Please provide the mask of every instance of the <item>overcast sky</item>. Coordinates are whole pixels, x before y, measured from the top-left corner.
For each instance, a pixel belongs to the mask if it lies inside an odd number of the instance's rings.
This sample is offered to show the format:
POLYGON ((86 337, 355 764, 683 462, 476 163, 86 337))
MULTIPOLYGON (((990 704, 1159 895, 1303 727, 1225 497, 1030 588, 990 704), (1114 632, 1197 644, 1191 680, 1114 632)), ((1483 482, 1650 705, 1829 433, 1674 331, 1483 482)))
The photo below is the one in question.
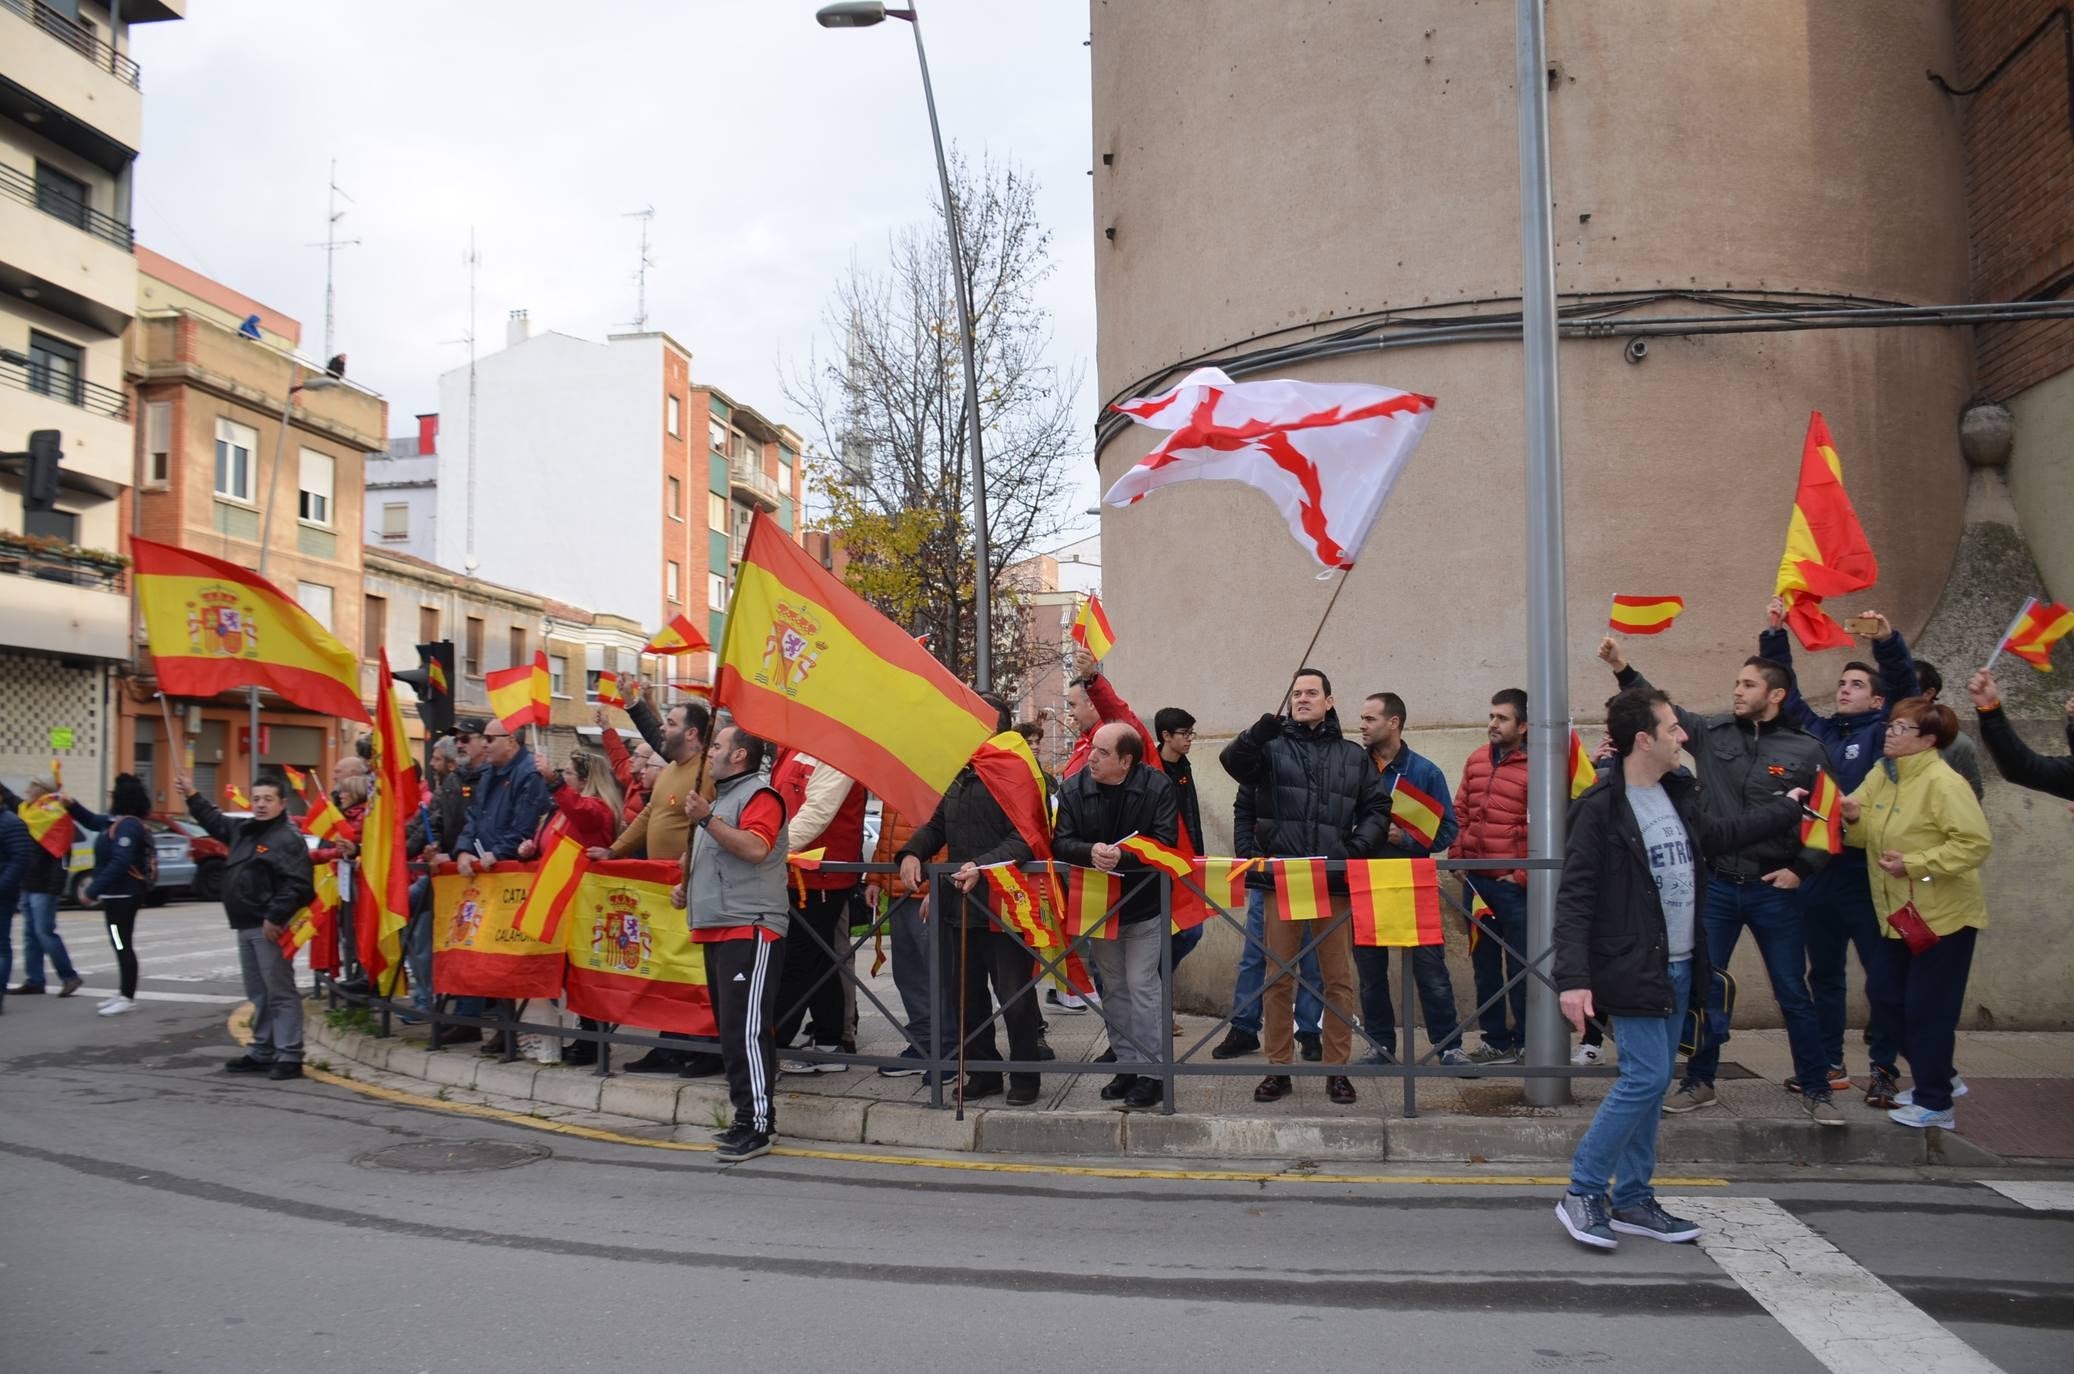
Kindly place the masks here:
MULTIPOLYGON (((329 162, 352 199, 339 234, 363 241, 336 254, 336 338, 355 378, 390 401, 392 435, 437 405, 437 375, 466 361, 470 226, 481 254, 476 325, 481 351, 502 347, 507 312, 527 308, 533 325, 596 339, 631 328, 640 222, 625 215, 652 205, 648 324, 691 349, 693 375, 806 432, 779 390, 781 371, 804 362, 833 283, 851 260, 877 264, 892 230, 928 217, 936 177, 909 26, 893 21, 866 31, 822 31, 810 0, 633 0, 600 9, 530 0, 495 5, 417 0, 191 0, 186 21, 134 27, 146 105, 135 219, 139 241, 303 321, 306 355, 322 355, 325 221, 329 162)), ((1056 270, 1047 292, 1060 368, 1086 363, 1082 407, 1092 422, 1094 350, 1087 13, 1077 0, 1010 7, 995 0, 930 0, 924 27, 946 140, 1020 162, 1040 180, 1056 270)), ((1094 502, 1094 470, 1082 457, 1075 511, 1094 502)))

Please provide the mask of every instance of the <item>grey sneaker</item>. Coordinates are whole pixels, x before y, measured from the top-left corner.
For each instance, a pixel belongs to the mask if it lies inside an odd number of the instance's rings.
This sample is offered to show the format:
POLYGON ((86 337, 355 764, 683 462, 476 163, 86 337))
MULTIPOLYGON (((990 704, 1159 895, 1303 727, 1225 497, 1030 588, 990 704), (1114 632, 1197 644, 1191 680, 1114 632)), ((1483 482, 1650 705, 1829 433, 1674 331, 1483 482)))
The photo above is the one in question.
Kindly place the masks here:
POLYGON ((1700 1236, 1702 1229, 1698 1224, 1669 1214, 1654 1199, 1636 1208, 1616 1209, 1611 1216, 1611 1231, 1646 1236, 1662 1241, 1675 1243, 1692 1241, 1700 1236))
POLYGON ((1661 1110, 1666 1114, 1683 1114, 1714 1104, 1717 1100, 1715 1090, 1712 1085, 1688 1081, 1675 1088, 1665 1099, 1661 1110))
POLYGON ((1810 1095, 1803 1100, 1809 1119, 1819 1126, 1841 1128, 1847 1124, 1830 1093, 1824 1093, 1818 1096, 1810 1095))
POLYGON ((1470 1066, 1473 1062, 1468 1054, 1457 1046, 1452 1046, 1441 1051, 1437 1057, 1437 1063, 1442 1066, 1455 1067, 1470 1066))
POLYGON ((1498 1066, 1518 1064, 1522 1059, 1522 1051, 1518 1049, 1503 1049, 1496 1047, 1485 1041, 1467 1055, 1469 1062, 1481 1066, 1498 1066))
POLYGON ((1601 1195, 1584 1195, 1571 1192, 1564 1195, 1557 1203, 1555 1211, 1563 1226, 1573 1240, 1588 1246, 1610 1250, 1618 1248, 1618 1240, 1612 1229, 1607 1198, 1601 1195))

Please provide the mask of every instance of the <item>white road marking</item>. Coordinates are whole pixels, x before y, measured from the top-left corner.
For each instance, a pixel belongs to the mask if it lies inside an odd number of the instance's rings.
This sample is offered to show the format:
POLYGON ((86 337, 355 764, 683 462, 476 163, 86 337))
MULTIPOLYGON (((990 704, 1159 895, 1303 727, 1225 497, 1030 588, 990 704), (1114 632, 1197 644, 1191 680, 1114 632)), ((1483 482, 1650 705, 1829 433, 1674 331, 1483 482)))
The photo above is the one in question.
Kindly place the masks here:
MULTIPOLYGON (((161 992, 141 989, 135 994, 136 1001, 147 1001, 231 1005, 247 1000, 244 996, 192 993, 161 992)), ((105 998, 118 995, 119 988, 83 987, 75 996, 93 996, 105 998)))
POLYGON ((1976 1180, 1980 1185, 1993 1190, 2029 1209, 2043 1211, 2074 1211, 2074 1183, 2067 1182, 1976 1180))
POLYGON ((1764 1306, 1785 1329, 1834 1374, 2000 1374, 1999 1368, 1770 1199, 1751 1197, 1662 1198, 1667 1210, 1694 1218, 1707 1228, 1698 1243, 1711 1259, 1764 1306))

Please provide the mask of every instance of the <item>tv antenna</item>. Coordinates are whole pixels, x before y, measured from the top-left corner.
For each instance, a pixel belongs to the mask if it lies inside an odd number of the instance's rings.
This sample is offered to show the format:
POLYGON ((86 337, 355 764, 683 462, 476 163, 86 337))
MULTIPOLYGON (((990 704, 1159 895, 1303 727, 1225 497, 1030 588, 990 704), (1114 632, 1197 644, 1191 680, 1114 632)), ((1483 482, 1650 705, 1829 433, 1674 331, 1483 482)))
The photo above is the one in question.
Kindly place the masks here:
POLYGON ((469 350, 468 373, 467 438, 465 468, 465 540, 464 573, 472 579, 479 564, 476 547, 477 445, 479 428, 477 410, 477 287, 481 256, 476 246, 475 227, 471 226, 468 252, 464 260, 469 274, 468 328, 464 336, 448 343, 465 343, 469 350))
POLYGON ((651 204, 640 211, 627 213, 621 217, 641 219, 639 254, 637 270, 634 276, 637 283, 637 307, 634 319, 630 322, 635 332, 645 332, 648 317, 646 307, 646 278, 648 271, 654 264, 649 254, 649 225, 656 212, 651 204))
POLYGON ((338 203, 342 197, 349 205, 356 203, 351 196, 343 191, 336 181, 336 158, 330 163, 329 197, 326 241, 305 246, 324 248, 326 254, 325 319, 323 357, 335 356, 335 284, 334 259, 338 250, 362 244, 361 238, 342 239, 338 237, 338 225, 347 212, 339 208, 338 203))

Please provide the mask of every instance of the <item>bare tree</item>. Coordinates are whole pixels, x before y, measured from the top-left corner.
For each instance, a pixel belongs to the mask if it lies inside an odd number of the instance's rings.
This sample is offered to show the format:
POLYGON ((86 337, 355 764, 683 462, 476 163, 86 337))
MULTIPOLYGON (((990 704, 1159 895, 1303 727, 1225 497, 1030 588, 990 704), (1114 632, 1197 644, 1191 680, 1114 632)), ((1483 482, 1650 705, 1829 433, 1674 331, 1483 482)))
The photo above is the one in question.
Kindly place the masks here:
MULTIPOLYGON (((894 233, 883 267, 854 266, 836 285, 824 317, 829 338, 785 384, 787 400, 819 434, 810 474, 829 529, 846 550, 848 584, 913 633, 927 633, 934 653, 959 676, 970 680, 975 664, 974 559, 970 506, 972 469, 964 407, 964 377, 950 258, 939 204, 935 222, 894 233)), ((976 169, 953 150, 950 179, 970 287, 986 480, 995 685, 1012 694, 1036 656, 1056 651, 1026 642, 1016 591, 1003 572, 1047 545, 1070 520, 1068 463, 1086 457, 1085 437, 1071 415, 1080 380, 1077 368, 1063 376, 1049 360, 1051 314, 1037 301, 1037 288, 1051 274, 1050 235, 1036 216, 1036 184, 1024 170, 987 158, 976 169)))

